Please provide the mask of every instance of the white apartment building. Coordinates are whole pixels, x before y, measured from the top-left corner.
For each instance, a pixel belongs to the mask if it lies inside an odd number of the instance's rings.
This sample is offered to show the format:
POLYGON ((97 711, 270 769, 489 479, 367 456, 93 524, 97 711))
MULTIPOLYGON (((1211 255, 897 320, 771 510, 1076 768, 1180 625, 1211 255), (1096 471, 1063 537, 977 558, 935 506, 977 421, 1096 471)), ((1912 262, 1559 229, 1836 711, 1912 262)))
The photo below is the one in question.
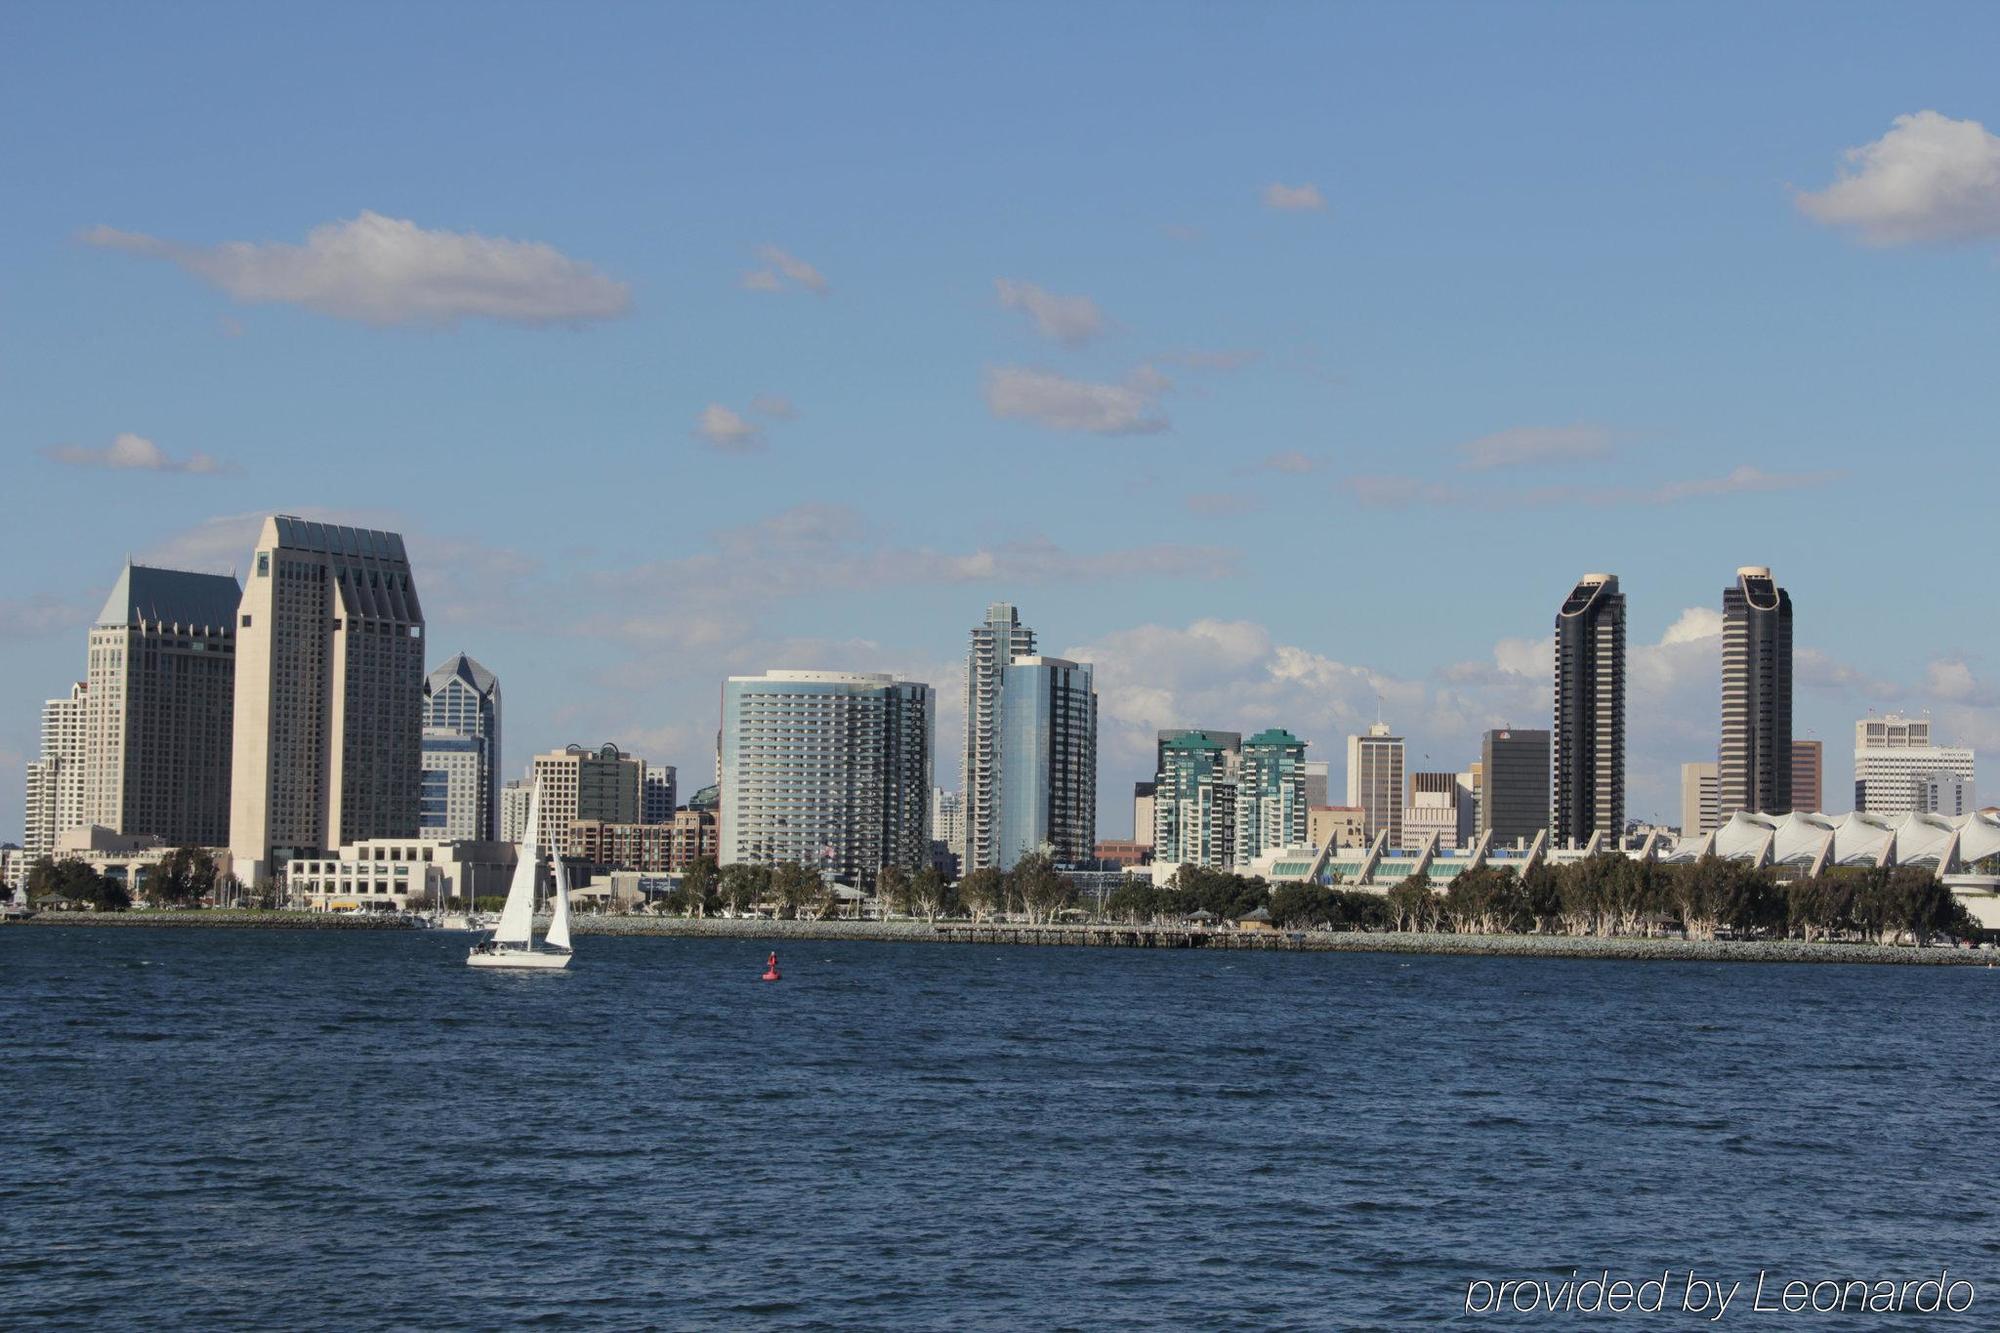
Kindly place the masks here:
POLYGON ((87 755, 87 684, 80 682, 73 685, 67 697, 48 700, 42 708, 40 756, 26 766, 26 795, 24 813, 24 848, 31 860, 51 853, 62 834, 85 823, 87 755))
POLYGON ((1972 810, 1971 791, 1975 784, 1975 754, 1972 748, 1935 745, 1930 720, 1892 713, 1858 720, 1855 725, 1855 809, 1872 814, 1895 815, 1922 809, 1923 783, 1933 774, 1952 775, 1962 779, 1966 788, 1966 810, 1972 810))

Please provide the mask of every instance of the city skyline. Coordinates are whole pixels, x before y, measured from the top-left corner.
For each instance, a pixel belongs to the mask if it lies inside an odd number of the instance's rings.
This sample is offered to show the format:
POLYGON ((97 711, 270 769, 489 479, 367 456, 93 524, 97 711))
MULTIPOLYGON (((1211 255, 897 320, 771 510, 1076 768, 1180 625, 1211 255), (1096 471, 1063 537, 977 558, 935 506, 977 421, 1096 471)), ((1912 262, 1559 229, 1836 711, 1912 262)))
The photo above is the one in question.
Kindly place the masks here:
POLYGON ((1055 51, 989 15, 899 14, 898 38, 983 58, 916 68, 887 56, 886 16, 798 14, 799 47, 768 51, 748 16, 709 10, 617 28, 578 14, 573 39, 610 63, 585 97, 552 95, 551 52, 519 14, 495 14, 475 38, 478 68, 521 95, 477 114, 465 71, 399 83, 401 101, 325 122, 355 61, 403 72, 424 41, 468 40, 439 13, 412 16, 410 47, 390 52, 322 16, 300 15, 282 43, 259 15, 206 42, 162 12, 123 15, 132 50, 104 51, 76 11, 14 14, 0 105, 25 125, 90 85, 98 100, 18 146, 24 176, 65 181, 0 217, 8 486, 14 559, 0 597, 0 838, 14 839, 39 705, 78 678, 77 647, 121 559, 241 577, 263 514, 405 533, 434 644, 468 650, 507 681, 516 754, 604 736, 693 776, 711 771, 717 682, 768 666, 885 671, 937 687, 936 773, 955 782, 963 628, 988 601, 1021 603, 1048 654, 1093 663, 1100 702, 1099 832, 1121 832, 1160 727, 1289 728, 1326 760, 1380 715, 1408 740, 1412 771, 1462 769, 1488 728, 1548 725, 1548 607, 1581 569, 1617 569, 1629 603, 1627 816, 1672 820, 1680 766, 1714 750, 1720 584, 1739 563, 1772 566, 1800 596, 1795 736, 1828 741, 1827 804, 1852 790, 1844 735, 1866 710, 1930 711, 1953 744, 2000 748, 2000 645, 1946 581, 1913 579, 1874 544, 1884 460, 1933 476, 1987 476, 1996 403, 1981 361, 1999 203, 1944 195, 1926 174, 1886 212, 1882 173, 1911 162, 1988 162, 2000 117, 1981 52, 2000 17, 1968 7, 1952 48, 1854 14, 1771 6, 1726 44, 1659 13, 1521 8, 1429 24, 1414 10, 1304 12, 1282 31, 1191 8, 1139 32, 1089 14, 1055 51), (268 118, 198 98, 170 123, 149 110, 207 85, 271 95, 268 118), (1756 81, 1731 77, 1731 50, 1783 51, 1756 81), (1663 53, 1661 70, 1628 69, 1634 46, 1663 53), (1431 77, 1399 77, 1416 45, 1431 77), (1031 97, 1010 70, 1045 70, 1031 97), (711 126, 713 105, 757 108, 711 126))

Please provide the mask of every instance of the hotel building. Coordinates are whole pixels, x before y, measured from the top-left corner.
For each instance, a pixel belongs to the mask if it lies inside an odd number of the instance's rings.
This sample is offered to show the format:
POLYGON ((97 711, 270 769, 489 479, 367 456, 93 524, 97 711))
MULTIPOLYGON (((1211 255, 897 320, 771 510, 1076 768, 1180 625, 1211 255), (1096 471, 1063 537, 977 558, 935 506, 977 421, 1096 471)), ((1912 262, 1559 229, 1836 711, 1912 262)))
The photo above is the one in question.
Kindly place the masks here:
POLYGON ((1003 669, 999 705, 999 820, 994 852, 998 869, 1011 869, 1023 856, 1045 850, 1058 864, 1075 865, 1094 858, 1096 837, 1097 704, 1092 666, 1050 656, 1017 657, 1003 669))
POLYGON ((1748 566, 1738 569, 1736 582, 1723 592, 1722 719, 1718 772, 1719 813, 1722 820, 1739 811, 1782 814, 1791 812, 1793 653, 1793 610, 1788 592, 1776 584, 1768 567, 1748 566))
POLYGON ((1623 836, 1625 807, 1626 603, 1615 574, 1586 574, 1569 593, 1556 616, 1554 643, 1553 723, 1551 734, 1551 836, 1567 845, 1585 846, 1593 835, 1623 836))
POLYGON ((1935 745, 1931 722, 1926 718, 1911 718, 1893 713, 1861 719, 1855 723, 1854 774, 1854 808, 1871 814, 1894 815, 1926 808, 1924 784, 1933 773, 1960 777, 1969 791, 1977 775, 1973 748, 1935 745))
POLYGON ((996 602, 988 606, 985 621, 971 631, 964 681, 966 710, 962 765, 962 785, 965 823, 963 867, 966 871, 998 866, 1001 776, 1001 701, 1006 667, 1016 659, 1036 654, 1035 631, 1021 624, 1016 606, 996 602))
POLYGON ((421 827, 422 836, 493 841, 499 838, 502 698, 498 677, 462 652, 430 672, 424 683, 424 783, 421 827), (471 742, 470 746, 443 743, 452 737, 471 742))

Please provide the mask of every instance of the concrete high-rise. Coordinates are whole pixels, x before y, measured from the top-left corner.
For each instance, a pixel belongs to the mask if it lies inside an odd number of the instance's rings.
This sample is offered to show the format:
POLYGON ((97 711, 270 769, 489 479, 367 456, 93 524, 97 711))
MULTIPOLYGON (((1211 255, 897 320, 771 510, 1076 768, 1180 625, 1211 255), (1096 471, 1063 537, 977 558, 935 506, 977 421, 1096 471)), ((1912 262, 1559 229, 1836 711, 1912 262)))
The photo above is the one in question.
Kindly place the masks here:
POLYGON ((1545 827, 1550 804, 1550 733, 1542 729, 1500 729, 1487 731, 1482 738, 1480 819, 1480 833, 1491 835, 1494 846, 1509 846, 1536 837, 1545 827))
POLYGON ((1409 797, 1403 815, 1402 827, 1406 845, 1420 848, 1434 835, 1439 849, 1459 849, 1472 834, 1474 809, 1468 776, 1450 772, 1413 772, 1409 779, 1409 797))
POLYGON ((1235 807, 1236 833, 1233 862, 1243 868, 1267 851, 1302 845, 1307 839, 1310 781, 1305 743, 1288 731, 1269 728, 1242 741, 1235 807))
POLYGON ((424 667, 424 619, 402 538, 394 533, 331 525, 280 514, 264 521, 238 607, 232 732, 230 844, 238 877, 253 885, 300 852, 325 851, 372 838, 415 838, 419 821, 424 667))
POLYGON ((1713 762, 1694 762, 1681 765, 1681 831, 1684 837, 1693 837, 1719 827, 1718 765, 1713 762))
POLYGON ((1976 756, 1973 748, 1936 745, 1930 719, 1891 714, 1863 718, 1855 723, 1854 772, 1854 809, 1872 814, 1895 815, 1925 808, 1925 783, 1932 774, 1951 774, 1963 779, 1969 788, 1976 777, 1976 756))
POLYGON ((929 797, 932 785, 931 737, 936 700, 931 686, 885 674, 784 670, 728 678, 723 687, 719 851, 721 864, 794 862, 868 884, 885 865, 915 872, 930 863, 929 797))
POLYGON ((671 765, 657 764, 647 761, 643 769, 640 822, 649 825, 671 825, 678 804, 677 769, 671 765))
POLYGON ((1001 766, 1000 710, 1005 668, 1017 658, 1036 655, 1034 631, 1021 623, 1015 605, 995 602, 988 606, 984 622, 971 631, 964 683, 966 709, 962 769, 965 828, 965 851, 962 863, 964 870, 994 867, 999 863, 999 808, 1002 779, 1001 766))
POLYGON ((424 683, 425 768, 425 837, 441 826, 434 807, 442 773, 450 809, 460 812, 451 822, 451 840, 498 840, 501 762, 502 693, 496 676, 462 651, 429 673, 424 683), (471 752, 471 791, 457 789, 467 778, 466 754, 471 752), (472 741, 471 748, 443 743, 448 736, 472 741))
POLYGON ((1718 762, 1719 814, 1724 820, 1737 811, 1784 814, 1791 811, 1793 654, 1793 613, 1789 592, 1777 586, 1768 567, 1748 566, 1738 569, 1736 582, 1723 593, 1722 720, 1718 762))
POLYGON ((1058 864, 1077 865, 1094 858, 1096 838, 1097 705, 1091 665, 1045 656, 1017 657, 1004 668, 999 706, 1000 770, 996 856, 998 869, 1010 869, 1025 855, 1046 850, 1058 864))
POLYGON ((1401 848, 1403 833, 1402 822, 1405 782, 1405 744, 1385 723, 1373 723, 1366 735, 1349 736, 1347 750, 1346 805, 1359 807, 1364 811, 1366 837, 1371 840, 1386 831, 1390 848, 1401 848))
POLYGON ((1820 740, 1794 740, 1792 744, 1791 809, 1797 812, 1816 813, 1824 810, 1824 746, 1820 740))
POLYGON ((1236 840, 1236 783, 1224 741, 1198 731, 1182 731, 1164 745, 1153 798, 1155 876, 1164 878, 1184 863, 1211 869, 1230 869, 1236 840))
POLYGON ((88 687, 85 698, 86 758, 83 821, 123 835, 154 835, 173 845, 226 846, 229 834, 235 623, 241 592, 235 578, 126 564, 88 634, 88 687))
POLYGON ((571 827, 578 822, 598 822, 617 825, 640 825, 646 767, 645 762, 608 743, 593 749, 576 744, 534 756, 529 770, 540 797, 539 813, 545 842, 569 855, 581 855, 571 827))
POLYGON ((26 765, 23 849, 31 859, 51 854, 59 837, 84 823, 87 758, 87 683, 77 682, 67 696, 45 701, 41 713, 39 758, 26 765))
POLYGON ((1615 575, 1593 573, 1582 577, 1560 607, 1555 624, 1549 834, 1556 843, 1581 846, 1597 833, 1613 839, 1623 834, 1625 817, 1626 602, 1615 575))

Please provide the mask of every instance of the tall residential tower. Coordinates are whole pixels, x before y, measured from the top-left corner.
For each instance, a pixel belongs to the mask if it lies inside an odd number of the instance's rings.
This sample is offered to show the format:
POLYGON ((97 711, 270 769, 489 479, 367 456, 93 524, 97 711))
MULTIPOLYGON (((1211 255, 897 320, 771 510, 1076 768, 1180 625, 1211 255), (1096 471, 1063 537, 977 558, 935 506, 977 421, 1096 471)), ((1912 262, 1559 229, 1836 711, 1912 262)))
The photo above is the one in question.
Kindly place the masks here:
POLYGON ((501 688, 496 676, 462 651, 430 672, 424 683, 423 781, 422 836, 443 840, 497 840, 499 836, 498 794, 501 786, 501 688))
POLYGON ((1723 594, 1722 719, 1718 763, 1719 817, 1725 821, 1736 811, 1782 814, 1792 811, 1791 787, 1792 767, 1793 616, 1790 595, 1776 584, 1768 567, 1749 566, 1738 569, 1736 581, 1723 594))
POLYGON ((1000 704, 1000 771, 996 852, 998 869, 1010 869, 1025 855, 1046 850, 1058 864, 1079 864, 1095 857, 1096 831, 1097 700, 1091 666, 1053 657, 1018 657, 1004 668, 1000 704))
POLYGON ((1555 618, 1550 837, 1558 844, 1585 845, 1595 833, 1614 840, 1624 832, 1625 774, 1626 604, 1615 574, 1585 574, 1569 594, 1555 618))
POLYGON ((1017 658, 1035 655, 1035 632, 1020 623, 1017 607, 1007 603, 989 604, 984 622, 971 631, 965 674, 965 728, 962 760, 965 854, 962 862, 964 871, 999 866, 1000 764, 1000 702, 1006 667, 1017 658))

